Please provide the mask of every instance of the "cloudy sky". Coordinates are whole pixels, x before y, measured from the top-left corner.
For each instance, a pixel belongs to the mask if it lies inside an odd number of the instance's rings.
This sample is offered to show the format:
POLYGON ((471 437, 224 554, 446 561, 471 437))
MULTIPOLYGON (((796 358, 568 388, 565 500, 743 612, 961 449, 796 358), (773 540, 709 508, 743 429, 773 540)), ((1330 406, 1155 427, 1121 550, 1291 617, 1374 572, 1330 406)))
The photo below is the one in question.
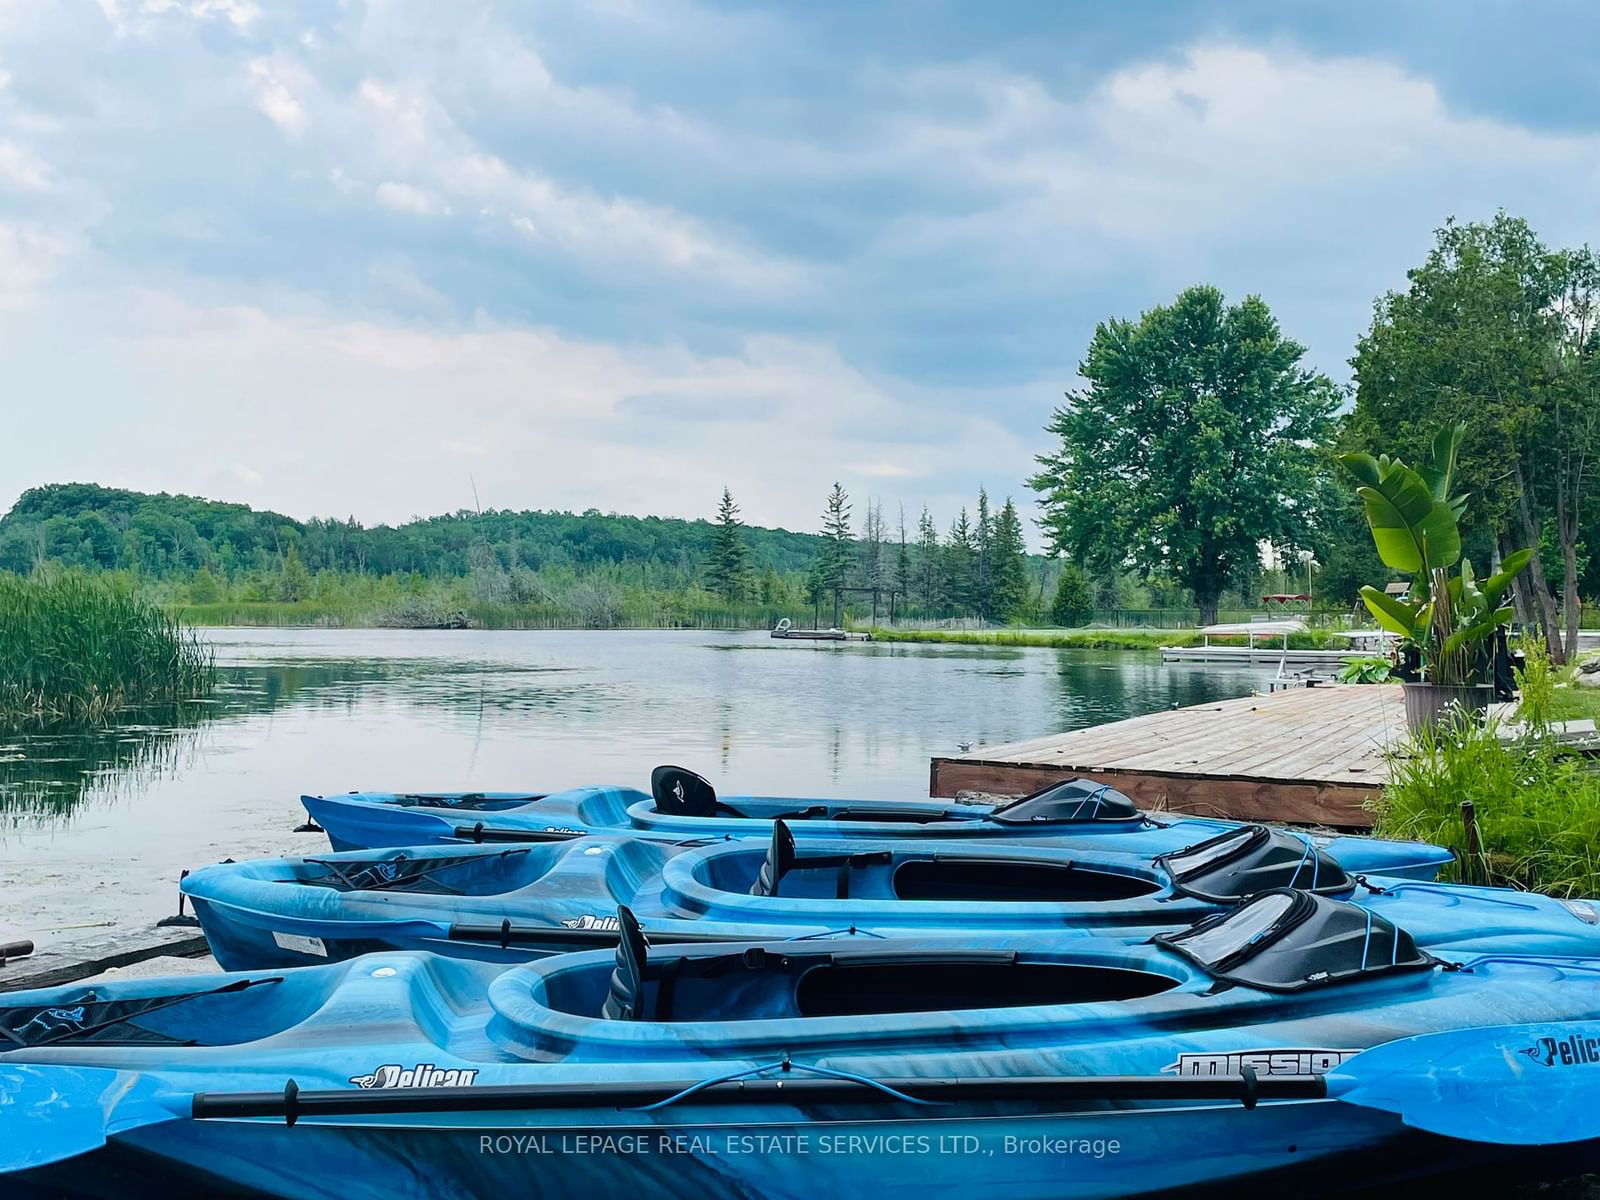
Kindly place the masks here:
POLYGON ((34 483, 75 480, 202 494, 286 511, 396 521, 481 504, 706 515, 727 483, 752 522, 814 528, 829 483, 947 519, 979 485, 1020 499, 1046 421, 1099 318, 1136 313, 1198 280, 1264 296, 1317 365, 1339 378, 1376 293, 1401 283, 1444 217, 1483 218, 1504 205, 1558 243, 1590 241, 1600 185, 1600 14, 1584 3, 1092 3, 818 2, 761 5, 679 0, 490 3, 387 0, 3 0, 0 20, 0 508, 34 483))

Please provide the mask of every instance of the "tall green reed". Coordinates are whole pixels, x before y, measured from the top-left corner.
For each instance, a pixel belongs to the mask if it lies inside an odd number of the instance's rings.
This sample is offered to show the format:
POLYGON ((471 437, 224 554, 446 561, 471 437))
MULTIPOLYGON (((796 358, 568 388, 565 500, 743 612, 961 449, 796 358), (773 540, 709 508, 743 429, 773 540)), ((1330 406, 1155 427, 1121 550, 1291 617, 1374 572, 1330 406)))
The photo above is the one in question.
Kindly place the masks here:
POLYGON ((216 684, 213 652, 175 618, 122 581, 73 571, 40 571, 26 577, 0 572, 0 728, 103 721, 119 711, 179 703, 208 697, 216 684))

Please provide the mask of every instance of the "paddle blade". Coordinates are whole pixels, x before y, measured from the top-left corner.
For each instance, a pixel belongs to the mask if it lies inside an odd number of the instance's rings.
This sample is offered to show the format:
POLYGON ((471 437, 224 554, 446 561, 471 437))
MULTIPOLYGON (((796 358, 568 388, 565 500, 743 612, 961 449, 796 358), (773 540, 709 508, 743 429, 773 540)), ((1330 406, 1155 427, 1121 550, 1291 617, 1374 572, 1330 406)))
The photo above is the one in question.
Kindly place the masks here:
POLYGON ((1600 1021, 1574 1021, 1486 1027, 1410 1037, 1374 1047, 1345 1062, 1328 1079, 1328 1092, 1342 1101, 1397 1114, 1411 1128, 1490 1145, 1559 1145, 1600 1138, 1600 1021))
POLYGON ((0 1066, 0 1125, 6 1133, 0 1140, 0 1174, 20 1171, 66 1160, 101 1148, 109 1137, 127 1129, 175 1118, 177 1111, 159 1096, 157 1082, 145 1076, 103 1068, 16 1064, 0 1066))

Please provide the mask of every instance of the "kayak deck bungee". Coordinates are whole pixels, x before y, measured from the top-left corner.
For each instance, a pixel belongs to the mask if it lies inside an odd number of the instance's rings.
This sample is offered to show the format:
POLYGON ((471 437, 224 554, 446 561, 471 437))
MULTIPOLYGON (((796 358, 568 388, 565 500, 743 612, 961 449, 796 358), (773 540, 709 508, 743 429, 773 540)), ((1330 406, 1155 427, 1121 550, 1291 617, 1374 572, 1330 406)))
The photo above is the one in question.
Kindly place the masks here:
POLYGON ((1010 935, 1144 936, 1185 926, 1260 891, 1290 886, 1344 896, 1411 929, 1429 946, 1501 947, 1556 954, 1600 954, 1600 934, 1593 905, 1498 890, 1350 875, 1306 834, 1242 825, 1151 861, 1103 850, 1066 850, 1038 843, 796 842, 786 822, 777 821, 769 846, 742 840, 680 844, 598 835, 552 844, 499 847, 426 847, 223 864, 194 871, 182 882, 220 963, 231 969, 304 965, 381 950, 417 949, 503 962, 616 943, 618 906, 631 908, 659 942, 705 942, 816 937, 844 930, 864 937, 935 936, 991 930, 1010 935))
MULTIPOLYGON (((784 819, 799 840, 999 839, 1049 842, 1066 847, 1099 847, 1152 857, 1174 851, 1240 825, 1236 822, 1144 812, 1115 788, 1086 779, 1068 779, 1015 801, 996 806, 934 801, 871 801, 759 796, 718 797, 709 782, 682 767, 657 767, 649 794, 623 787, 588 787, 553 793, 354 793, 301 796, 303 805, 337 851, 444 844, 535 843, 598 833, 624 833, 670 840, 725 837, 770 839, 774 820, 784 819)), ((1452 854, 1440 846, 1355 836, 1318 835, 1318 844, 1347 870, 1431 880, 1452 854)))
POLYGON ((1509 1163, 1532 1177, 1569 1151, 1580 1166, 1595 1162, 1600 1068, 1600 961, 1516 955, 1436 957, 1380 915, 1331 897, 1279 890, 1154 942, 999 936, 707 946, 653 946, 624 911, 618 949, 552 957, 509 969, 398 952, 286 973, 224 976, 221 982, 131 980, 0 996, 11 1049, 0 1053, 0 1123, 0 1167, 18 1185, 129 1194, 212 1180, 281 1197, 391 1198, 398 1177, 442 1194, 481 1195, 536 1184, 541 1195, 813 1196, 819 1187, 909 1199, 935 1184, 982 1187, 1016 1197, 1113 1198, 1212 1186, 1237 1195, 1293 1175, 1354 1187, 1454 1165, 1509 1163), (277 1023, 229 1029, 225 1014, 272 995, 283 1011, 277 1023), (90 1032, 46 1031, 44 1014, 81 1009, 90 1032))

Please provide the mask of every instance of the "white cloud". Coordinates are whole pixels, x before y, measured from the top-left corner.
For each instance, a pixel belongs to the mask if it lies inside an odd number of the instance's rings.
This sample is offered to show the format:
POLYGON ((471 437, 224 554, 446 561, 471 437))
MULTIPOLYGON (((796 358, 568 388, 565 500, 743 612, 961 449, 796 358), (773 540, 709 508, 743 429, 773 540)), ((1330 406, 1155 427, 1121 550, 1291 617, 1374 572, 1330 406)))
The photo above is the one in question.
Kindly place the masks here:
POLYGON ((350 142, 338 152, 352 160, 368 148, 381 168, 400 168, 465 209, 500 222, 533 243, 555 248, 590 262, 665 269, 754 290, 783 290, 800 284, 803 272, 799 264, 737 244, 698 220, 667 207, 582 186, 566 185, 528 165, 514 165, 480 147, 459 127, 434 94, 416 84, 403 85, 366 78, 357 89, 358 104, 345 133, 350 142))
MULTIPOLYGON (((50 479, 83 478, 227 497, 248 484, 250 502, 302 516, 352 512, 367 520, 395 520, 461 506, 470 471, 487 506, 609 509, 694 516, 709 512, 722 485, 730 485, 751 521, 811 528, 823 493, 834 477, 863 492, 886 477, 881 464, 906 457, 899 433, 921 412, 925 397, 913 389, 870 380, 823 345, 781 337, 751 337, 730 354, 702 355, 677 346, 622 347, 567 337, 546 329, 479 328, 454 334, 326 315, 277 316, 254 307, 201 307, 163 293, 124 293, 80 301, 73 309, 99 331, 96 354, 67 361, 28 325, 0 325, 0 344, 14 385, 36 397, 22 431, 41 452, 28 462, 0 465, 0 494, 50 479), (114 389, 119 401, 102 421, 82 423, 72 399, 114 389), (248 446, 249 464, 217 465, 216 446, 248 446), (662 410, 642 417, 625 402, 644 393, 663 398, 662 410), (862 468, 840 467, 839 446, 848 444, 865 459, 862 468), (352 489, 350 464, 382 461, 352 489)), ((939 486, 906 502, 955 510, 967 471, 1014 479, 1031 449, 977 413, 951 419, 950 441, 918 449, 919 472, 939 486)))
POLYGON ((967 232, 979 221, 1017 241, 1051 230, 1100 235, 1152 250, 1195 237, 1253 238, 1291 226, 1303 237, 1315 217, 1359 205, 1362 218, 1392 218, 1395 203, 1427 211, 1433 224, 1458 207, 1465 183, 1492 178, 1499 196, 1539 191, 1542 173, 1557 172, 1583 196, 1593 196, 1600 142, 1595 136, 1551 133, 1450 111, 1431 82, 1390 63, 1366 58, 1317 58, 1287 47, 1201 44, 1176 57, 1132 65, 1114 73, 1081 100, 1059 100, 1037 80, 975 65, 932 69, 914 75, 889 148, 904 170, 939 161, 952 176, 986 187, 990 199, 979 212, 915 222, 899 236, 930 241, 967 232), (918 109, 969 114, 930 120, 918 109))
POLYGON ((257 59, 249 64, 249 75, 255 89, 257 108, 275 124, 290 134, 298 134, 305 128, 307 121, 305 109, 281 76, 281 68, 263 59, 257 59))
POLYGON ((55 231, 35 226, 0 223, 0 308, 14 309, 30 302, 56 272, 57 266, 67 253, 69 247, 67 239, 55 231))
POLYGON ((378 203, 395 211, 422 216, 448 214, 450 210, 437 196, 426 190, 403 182, 383 181, 375 190, 374 194, 378 203))
POLYGON ((27 192, 44 191, 50 186, 50 171, 43 161, 30 149, 9 139, 0 139, 0 187, 27 192))

